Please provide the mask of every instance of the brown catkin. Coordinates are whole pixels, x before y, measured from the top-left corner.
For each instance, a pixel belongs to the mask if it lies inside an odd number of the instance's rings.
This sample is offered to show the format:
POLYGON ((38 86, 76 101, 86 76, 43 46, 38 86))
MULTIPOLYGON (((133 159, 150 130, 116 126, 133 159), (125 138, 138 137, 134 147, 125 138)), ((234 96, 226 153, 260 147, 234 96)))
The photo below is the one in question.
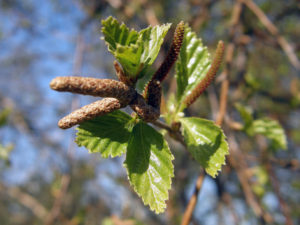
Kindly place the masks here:
POLYGON ((160 110, 161 98, 161 88, 160 81, 156 80, 152 80, 146 87, 148 89, 144 92, 147 93, 146 100, 147 103, 157 109, 160 110))
POLYGON ((211 83, 213 81, 216 74, 221 64, 224 52, 224 45, 223 41, 219 41, 215 55, 215 56, 212 63, 210 68, 205 76, 197 85, 189 95, 185 98, 184 103, 187 107, 194 103, 196 100, 204 91, 211 83))
POLYGON ((163 62, 159 68, 155 73, 150 81, 146 86, 144 90, 143 95, 145 98, 147 103, 156 108, 160 111, 161 91, 161 87, 160 83, 164 80, 170 70, 177 59, 180 52, 180 49, 182 45, 184 34, 185 29, 185 25, 183 21, 181 21, 177 26, 175 30, 173 41, 166 57, 163 62))
POLYGON ((95 96, 100 97, 111 97, 119 99, 122 105, 123 106, 127 105, 133 99, 137 92, 132 88, 121 82, 115 80, 107 79, 100 79, 84 77, 75 77, 69 76, 71 77, 57 77, 52 80, 50 84, 51 88, 57 91, 66 92, 70 92, 79 94, 95 96))
POLYGON ((155 121, 159 118, 160 114, 160 110, 151 106, 152 105, 147 104, 144 98, 139 93, 134 100, 134 101, 130 103, 130 107, 135 111, 140 118, 146 122, 151 122, 155 121))
POLYGON ((160 82, 163 81, 173 65, 177 59, 181 48, 184 36, 185 29, 185 25, 183 21, 181 21, 176 27, 172 43, 167 55, 165 59, 159 68, 154 75, 153 74, 152 80, 159 80, 160 82))
POLYGON ((118 109, 122 108, 119 100, 114 98, 106 98, 92 103, 81 108, 77 110, 76 110, 63 118, 58 122, 58 126, 63 129, 67 129, 72 127, 85 121, 95 118, 95 117, 104 115, 118 109))

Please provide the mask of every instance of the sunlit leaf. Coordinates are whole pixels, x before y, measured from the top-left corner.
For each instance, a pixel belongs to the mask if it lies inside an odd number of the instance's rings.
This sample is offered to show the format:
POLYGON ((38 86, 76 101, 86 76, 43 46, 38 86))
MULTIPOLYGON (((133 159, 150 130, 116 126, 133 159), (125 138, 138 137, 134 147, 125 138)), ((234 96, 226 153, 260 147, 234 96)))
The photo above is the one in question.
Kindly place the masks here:
POLYGON ((201 39, 197 37, 195 32, 192 32, 190 27, 186 27, 183 44, 180 51, 179 57, 176 64, 176 72, 177 88, 177 92, 178 110, 181 111, 185 108, 182 104, 182 100, 186 98, 192 91, 196 86, 205 76, 210 67, 211 62, 209 53, 208 52, 207 47, 203 46, 201 39))
POLYGON ((112 53, 122 66, 124 71, 127 76, 135 77, 141 74, 139 73, 144 73, 148 66, 152 65, 158 54, 163 41, 166 34, 169 29, 171 24, 167 24, 153 27, 149 27, 138 32, 134 30, 131 30, 124 25, 126 24, 120 24, 117 20, 112 17, 110 17, 102 21, 102 31, 104 35, 104 40, 108 46, 108 50, 112 53))
POLYGON ((96 118, 83 123, 77 128, 78 130, 76 139, 76 143, 80 146, 84 146, 88 149, 90 153, 101 153, 102 157, 106 158, 110 156, 110 157, 114 157, 119 156, 126 152, 127 147, 131 129, 131 117, 125 113, 121 111, 115 111, 115 112, 102 116, 96 118))
POLYGON ((256 134, 260 134, 263 135, 272 141, 272 145, 270 146, 276 149, 287 149, 287 145, 286 136, 284 131, 280 124, 275 120, 269 119, 271 118, 266 118, 254 120, 252 116, 252 112, 250 108, 247 107, 240 104, 236 104, 235 106, 236 108, 239 112, 245 124, 244 125, 244 130, 245 130, 247 134, 252 136, 256 134))
POLYGON ((12 144, 11 144, 4 146, 1 144, 0 145, 0 160, 3 160, 7 166, 10 164, 10 160, 9 159, 10 154, 14 147, 12 144))
POLYGON ((275 120, 273 120, 269 118, 264 118, 262 119, 254 120, 251 130, 254 134, 260 134, 265 136, 273 142, 273 147, 276 148, 287 149, 287 145, 286 136, 284 131, 280 124, 275 120))
POLYGON ((192 155, 200 164, 204 168, 207 173, 213 177, 215 177, 221 169, 221 168, 225 163, 225 157, 228 153, 228 145, 225 139, 225 136, 220 128, 211 121, 199 118, 190 117, 192 118, 181 118, 180 120, 181 124, 182 122, 184 139, 188 149, 192 155))
POLYGON ((269 181, 269 177, 267 172, 265 168, 261 166, 257 166, 251 169, 251 170, 253 173, 255 180, 251 186, 253 190, 255 193, 256 194, 261 197, 265 194, 266 188, 266 186, 269 181))
POLYGON ((117 50, 117 46, 118 44, 122 46, 128 46, 137 42, 139 36, 138 32, 133 29, 130 30, 124 23, 120 24, 116 19, 112 17, 108 17, 106 20, 102 20, 102 32, 104 35, 104 39, 105 41, 108 46, 108 50, 112 53, 113 53, 117 50))
POLYGON ((129 180, 134 189, 142 199, 145 205, 149 205, 151 210, 153 210, 157 213, 163 212, 166 206, 165 202, 168 198, 168 191, 171 187, 171 179, 173 176, 173 166, 172 164, 173 156, 170 151, 168 145, 161 134, 147 124, 140 122, 134 127, 131 135, 129 141, 126 157, 124 164, 127 169, 129 180))
POLYGON ((118 61, 122 66, 125 73, 127 75, 131 77, 135 77, 137 76, 139 72, 141 72, 144 67, 144 65, 141 60, 141 58, 143 51, 143 46, 140 39, 135 43, 137 44, 132 44, 129 46, 124 46, 117 44, 117 48, 115 52, 114 51, 114 55, 118 61))
POLYGON ((141 62, 148 65, 152 65, 156 58, 159 52, 165 36, 169 29, 171 25, 170 23, 159 26, 151 27, 146 28, 139 32, 140 37, 143 43, 144 49, 143 53, 141 57, 141 62))

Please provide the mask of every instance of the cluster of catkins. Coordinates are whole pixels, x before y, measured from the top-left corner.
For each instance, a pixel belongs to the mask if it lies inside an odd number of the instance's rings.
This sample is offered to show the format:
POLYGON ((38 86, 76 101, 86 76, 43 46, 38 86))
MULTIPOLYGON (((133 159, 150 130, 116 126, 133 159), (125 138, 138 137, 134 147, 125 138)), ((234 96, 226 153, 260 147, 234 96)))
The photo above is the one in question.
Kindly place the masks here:
MULTIPOLYGON (((108 79, 101 79, 82 77, 57 77, 51 81, 50 86, 53 90, 64 92, 68 92, 99 97, 106 97, 103 99, 92 103, 76 110, 63 118, 58 122, 58 126, 63 129, 66 129, 83 122, 106 114, 125 107, 129 105, 142 120, 146 122, 153 122, 159 118, 160 114, 161 90, 161 83, 164 79, 177 59, 182 45, 185 31, 185 24, 181 22, 177 25, 171 47, 165 59, 146 86, 142 95, 137 92, 134 87, 136 82, 139 77, 133 79, 125 75, 118 62, 114 61, 114 65, 119 81, 108 79)), ((193 103, 203 92, 213 80, 220 66, 224 52, 224 45, 221 40, 218 44, 215 57, 205 77, 198 83, 194 89, 183 101, 183 102, 187 107, 193 103)))
POLYGON ((119 81, 108 79, 101 79, 82 77, 57 77, 50 82, 50 87, 54 90, 64 92, 68 92, 99 97, 106 97, 103 99, 92 103, 74 111, 60 120, 57 125, 62 129, 66 129, 83 122, 106 114, 127 106, 128 105, 133 109, 140 118, 146 122, 152 122, 158 119, 160 115, 161 89, 161 83, 168 73, 174 63, 177 59, 183 41, 185 24, 181 21, 177 26, 174 35, 173 41, 169 51, 165 59, 146 86, 142 95, 137 92, 134 87, 136 80, 133 80, 126 76, 119 64, 115 60, 114 65, 119 81))

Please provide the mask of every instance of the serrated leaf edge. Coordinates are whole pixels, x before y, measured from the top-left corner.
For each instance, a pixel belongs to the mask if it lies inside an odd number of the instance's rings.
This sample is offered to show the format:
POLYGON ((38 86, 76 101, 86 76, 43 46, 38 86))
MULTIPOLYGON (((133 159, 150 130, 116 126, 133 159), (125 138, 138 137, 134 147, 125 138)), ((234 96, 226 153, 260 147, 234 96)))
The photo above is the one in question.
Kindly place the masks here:
MULTIPOLYGON (((163 198, 164 204, 164 205, 157 210, 156 208, 152 207, 150 203, 146 203, 144 198, 138 191, 136 187, 131 181, 129 175, 127 166, 124 161, 123 166, 126 170, 127 172, 127 177, 131 187, 133 188, 135 192, 142 200, 144 204, 144 205, 148 205, 150 209, 156 213, 157 214, 164 212, 164 211, 166 207, 166 202, 169 198, 169 191, 171 190, 172 184, 172 179, 175 175, 174 174, 174 166, 172 162, 175 159, 174 156, 171 151, 168 142, 163 138, 163 139, 169 151, 171 158, 171 163, 172 167, 171 170, 173 171, 170 177, 169 178, 169 185, 167 189, 168 189, 168 197, 164 199, 163 198)), ((161 135, 159 132, 158 133, 161 135)), ((151 190, 152 192, 152 189, 151 190)), ((156 198, 155 199, 156 201, 156 198)))
MULTIPOLYGON (((229 155, 229 145, 227 141, 227 138, 222 128, 213 121, 211 120, 195 117, 183 117, 185 118, 180 118, 179 121, 182 119, 189 118, 195 118, 205 120, 213 124, 217 127, 218 127, 221 132, 222 136, 223 135, 226 146, 226 151, 224 155, 223 155, 225 159, 223 163, 221 163, 221 165, 219 169, 218 168, 214 174, 210 174, 208 173, 211 177, 215 178, 219 173, 220 172, 221 172, 223 164, 224 165, 226 165, 226 156, 229 155)), ((181 132, 184 137, 184 128, 183 126, 181 132)), ((208 171, 205 168, 203 169, 206 171, 208 171)), ((197 160, 193 157, 196 162, 197 160)), ((187 147, 188 149, 188 144, 187 147)))

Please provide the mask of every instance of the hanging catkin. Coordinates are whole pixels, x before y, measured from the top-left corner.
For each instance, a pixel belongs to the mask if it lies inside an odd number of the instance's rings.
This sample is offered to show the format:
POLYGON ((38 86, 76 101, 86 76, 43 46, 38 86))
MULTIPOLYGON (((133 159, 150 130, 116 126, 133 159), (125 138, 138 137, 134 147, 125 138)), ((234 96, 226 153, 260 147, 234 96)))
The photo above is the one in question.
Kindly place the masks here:
POLYGON ((215 55, 215 56, 212 63, 210 68, 205 76, 197 85, 189 95, 185 98, 184 103, 187 107, 194 103, 195 101, 204 91, 211 83, 213 81, 216 74, 221 64, 224 52, 224 43, 221 41, 219 41, 215 55))
POLYGON ((104 115, 113 111, 121 108, 121 105, 119 100, 114 98, 106 98, 101 100, 94 102, 79 109, 74 111, 60 120, 58 123, 58 126, 63 129, 66 129, 81 123, 88 120, 95 118, 95 117, 104 115))
POLYGON ((119 99, 121 104, 124 106, 128 105, 131 100, 132 100, 136 93, 134 89, 119 81, 108 79, 100 79, 84 77, 77 77, 72 76, 68 77, 57 77, 51 81, 50 86, 53 90, 64 92, 70 92, 79 94, 95 96, 100 97, 111 97, 119 99))

